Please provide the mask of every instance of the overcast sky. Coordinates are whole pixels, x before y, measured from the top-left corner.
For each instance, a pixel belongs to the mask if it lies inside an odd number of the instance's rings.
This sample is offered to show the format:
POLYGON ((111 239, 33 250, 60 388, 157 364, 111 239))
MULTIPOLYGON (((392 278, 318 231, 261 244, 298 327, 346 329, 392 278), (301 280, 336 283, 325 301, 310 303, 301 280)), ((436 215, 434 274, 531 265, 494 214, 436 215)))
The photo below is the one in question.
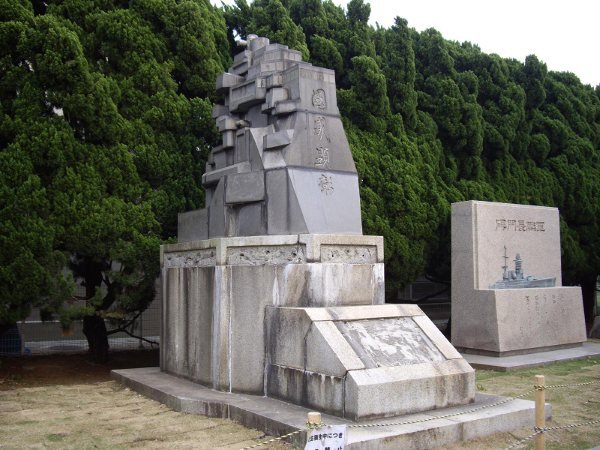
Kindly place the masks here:
MULTIPOLYGON (((553 71, 568 71, 576 74, 583 83, 595 86, 600 83, 600 0, 370 0, 363 0, 371 5, 371 24, 379 23, 383 27, 390 28, 396 16, 406 18, 409 26, 419 31, 434 27, 447 39, 461 42, 468 41, 477 45, 486 53, 495 53, 503 57, 514 58, 523 62, 527 55, 534 54, 553 71)), ((221 1, 231 5, 233 0, 211 0, 213 4, 221 5, 221 1)), ((348 0, 332 0, 345 8, 348 0)))
MULTIPOLYGON (((377 23, 386 28, 391 26, 396 15, 405 18, 410 26, 419 31, 432 27, 440 31, 446 39, 477 44, 485 53, 496 53, 503 57, 510 57, 523 61, 527 55, 534 54, 547 65, 549 70, 574 72, 583 83, 595 86, 600 83, 600 0, 372 0, 366 1, 371 5, 371 25, 377 23)), ((347 0, 332 0, 336 3, 345 7, 347 0)))

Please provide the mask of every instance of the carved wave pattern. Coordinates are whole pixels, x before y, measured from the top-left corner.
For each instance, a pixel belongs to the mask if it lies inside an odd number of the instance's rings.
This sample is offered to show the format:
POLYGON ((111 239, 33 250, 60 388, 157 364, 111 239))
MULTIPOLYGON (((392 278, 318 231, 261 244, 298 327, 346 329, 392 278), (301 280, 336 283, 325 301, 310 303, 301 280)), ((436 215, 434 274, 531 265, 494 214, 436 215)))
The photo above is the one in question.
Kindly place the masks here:
POLYGON ((340 245, 331 246, 327 245, 321 245, 321 262, 356 264, 372 264, 377 263, 377 250, 376 246, 362 246, 340 245))
POLYGON ((214 248, 211 249, 199 250, 186 252, 182 252, 165 254, 164 265, 167 268, 180 268, 197 267, 216 266, 216 253, 214 248))
POLYGON ((292 245, 288 246, 265 246, 229 248, 227 251, 227 264, 234 265, 274 265, 297 264, 306 262, 305 250, 304 246, 299 246, 292 245))

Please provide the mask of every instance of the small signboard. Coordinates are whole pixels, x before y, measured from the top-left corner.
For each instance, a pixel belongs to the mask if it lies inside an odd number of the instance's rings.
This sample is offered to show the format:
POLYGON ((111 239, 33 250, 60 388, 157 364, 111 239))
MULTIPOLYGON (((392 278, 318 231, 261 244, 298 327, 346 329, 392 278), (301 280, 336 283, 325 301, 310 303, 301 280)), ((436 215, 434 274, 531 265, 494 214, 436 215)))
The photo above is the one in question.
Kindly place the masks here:
POLYGON ((321 426, 323 427, 313 429, 308 435, 305 450, 344 450, 346 439, 346 425, 333 425, 331 426, 321 426))

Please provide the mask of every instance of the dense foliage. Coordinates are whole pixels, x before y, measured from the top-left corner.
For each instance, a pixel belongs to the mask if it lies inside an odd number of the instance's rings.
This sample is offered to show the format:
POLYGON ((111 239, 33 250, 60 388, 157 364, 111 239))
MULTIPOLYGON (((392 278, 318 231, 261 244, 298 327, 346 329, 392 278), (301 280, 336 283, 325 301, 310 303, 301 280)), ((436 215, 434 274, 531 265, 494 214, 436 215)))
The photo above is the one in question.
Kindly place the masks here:
POLYGON ((138 1, 132 2, 73 0, 42 2, 0 0, 0 221, 3 232, 0 241, 0 322, 7 323, 24 318, 33 304, 58 313, 64 325, 82 317, 91 352, 99 359, 105 358, 108 346, 104 319, 111 319, 118 329, 125 328, 154 297, 154 285, 159 269, 159 243, 176 233, 176 212, 201 206, 204 196, 198 182, 209 149, 216 136, 211 115, 214 80, 230 60, 225 24, 221 14, 206 1, 138 1), (68 267, 85 288, 85 295, 73 296, 72 277, 63 276, 63 267, 68 267))
POLYGON ((216 136, 210 113, 216 75, 227 67, 237 38, 253 32, 302 51, 308 61, 336 70, 338 100, 360 178, 364 232, 385 236, 387 296, 394 297, 397 288, 423 274, 449 282, 449 219, 451 202, 473 199, 556 206, 561 212, 564 281, 583 286, 589 315, 593 285, 600 270, 600 88, 583 85, 573 74, 552 72, 532 54, 524 63, 484 53, 475 45, 447 41, 434 29, 418 33, 399 17, 391 28, 369 26, 370 6, 362 0, 351 0, 344 11, 330 0, 238 0, 235 5, 215 8, 206 0, 60 0, 54 1, 0 0, 0 276, 0 324, 22 319, 35 304, 60 312, 64 322, 83 316, 91 346, 102 356, 106 348, 104 318, 112 318, 122 328, 153 298, 153 282, 158 270, 158 243, 175 235, 176 213, 203 205, 200 177, 207 153, 216 136), (67 264, 86 287, 85 303, 79 307, 63 269, 67 264), (104 334, 104 341, 89 338, 104 334))

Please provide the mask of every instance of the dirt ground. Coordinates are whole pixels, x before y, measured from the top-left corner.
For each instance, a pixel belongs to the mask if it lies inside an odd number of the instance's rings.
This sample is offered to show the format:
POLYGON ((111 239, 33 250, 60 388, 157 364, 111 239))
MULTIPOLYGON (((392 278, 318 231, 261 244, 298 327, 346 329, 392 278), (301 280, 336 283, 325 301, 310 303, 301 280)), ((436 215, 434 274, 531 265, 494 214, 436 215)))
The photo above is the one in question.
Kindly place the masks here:
MULTIPOLYGON (((262 432, 246 428, 231 421, 177 413, 110 380, 110 369, 151 366, 158 365, 158 355, 156 351, 114 353, 108 366, 92 364, 82 355, 32 357, 24 358, 0 358, 0 449, 38 448, 75 449, 100 448, 161 448, 238 449, 251 446, 268 439, 262 432)), ((503 395, 515 396, 532 389, 534 374, 545 374, 547 385, 583 383, 594 382, 589 385, 546 390, 547 399, 553 406, 553 420, 547 426, 555 427, 597 420, 600 416, 600 358, 574 362, 558 364, 536 369, 502 373, 487 371, 477 371, 477 386, 480 391, 503 395)), ((546 435, 547 449, 588 449, 600 444, 600 424, 557 430, 546 435)), ((446 449, 497 449, 506 448, 532 433, 530 427, 512 432, 496 434, 486 438, 457 444, 446 449)), ((290 450, 291 446, 279 442, 259 447, 261 449, 290 450)), ((517 448, 533 448, 532 440, 517 448)))

